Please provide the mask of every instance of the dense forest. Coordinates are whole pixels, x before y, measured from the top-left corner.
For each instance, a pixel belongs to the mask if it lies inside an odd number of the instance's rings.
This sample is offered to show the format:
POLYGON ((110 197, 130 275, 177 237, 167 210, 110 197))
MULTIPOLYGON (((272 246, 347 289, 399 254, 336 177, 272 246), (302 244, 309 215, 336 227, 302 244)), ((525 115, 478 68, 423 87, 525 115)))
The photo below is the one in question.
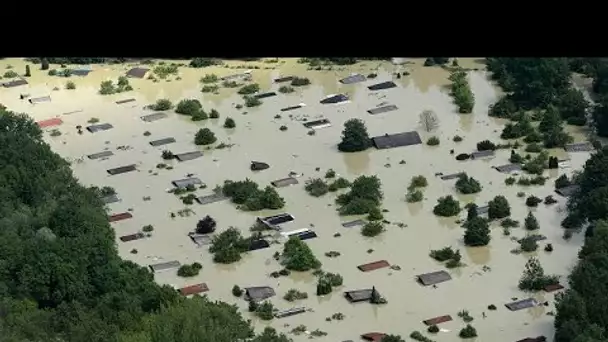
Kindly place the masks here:
MULTIPOLYGON (((579 253, 579 261, 568 279, 570 287, 564 294, 558 297, 555 324, 556 331, 555 342, 608 342, 608 254, 608 147, 600 147, 586 163, 582 172, 572 180, 581 188, 568 202, 569 215, 561 224, 568 229, 580 229, 586 226, 585 243, 579 253)), ((487 58, 487 64, 492 76, 507 93, 491 110, 490 115, 512 118, 521 110, 530 110, 542 113, 557 111, 563 120, 576 125, 588 124, 596 129, 598 136, 608 137, 608 60, 598 58, 487 58), (594 105, 587 103, 580 92, 572 87, 570 80, 571 72, 577 72, 593 78, 593 93, 594 105)))
MULTIPOLYGON (((203 298, 192 300, 179 297, 173 288, 157 285, 149 271, 131 262, 122 260, 117 253, 114 233, 109 225, 103 205, 95 191, 79 185, 73 176, 69 164, 50 149, 42 140, 42 132, 27 115, 11 113, 1 106, 0 111, 0 338, 3 342, 41 341, 132 342, 233 342, 254 336, 252 329, 233 306, 223 303, 213 303, 203 298)), ((269 329, 252 341, 258 342, 288 342, 286 337, 269 329)))

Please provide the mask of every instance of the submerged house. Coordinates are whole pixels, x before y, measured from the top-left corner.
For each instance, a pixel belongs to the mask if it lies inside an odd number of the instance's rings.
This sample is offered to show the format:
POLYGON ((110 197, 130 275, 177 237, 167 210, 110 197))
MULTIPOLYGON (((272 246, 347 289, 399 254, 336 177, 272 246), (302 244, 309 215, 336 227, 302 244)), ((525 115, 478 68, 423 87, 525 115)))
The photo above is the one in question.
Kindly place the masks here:
POLYGON ((130 69, 126 74, 127 77, 138 78, 145 78, 145 77, 150 70, 151 69, 139 67, 135 67, 135 68, 130 69))
POLYGON ((256 301, 254 302, 262 301, 266 299, 270 298, 276 295, 275 291, 272 287, 266 286, 258 286, 256 287, 249 287, 244 289, 245 293, 245 299, 249 301, 256 301))

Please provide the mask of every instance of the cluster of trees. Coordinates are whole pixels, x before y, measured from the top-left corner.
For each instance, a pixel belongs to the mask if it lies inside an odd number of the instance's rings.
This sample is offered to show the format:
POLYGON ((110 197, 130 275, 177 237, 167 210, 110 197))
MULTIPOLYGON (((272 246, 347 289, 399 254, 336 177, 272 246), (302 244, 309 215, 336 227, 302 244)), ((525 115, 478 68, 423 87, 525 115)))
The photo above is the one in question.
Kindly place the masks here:
POLYGON ((459 250, 454 250, 449 246, 443 248, 439 250, 431 250, 430 254, 431 258, 432 258, 439 262, 446 262, 445 266, 448 268, 455 268, 461 266, 461 259, 462 257, 459 250))
POLYGON ((332 292, 334 287, 338 287, 343 285, 343 278, 341 275, 333 273, 328 273, 322 272, 319 276, 317 286, 316 294, 319 296, 328 294, 332 292))
POLYGON ((379 209, 383 198, 383 193, 381 189, 381 180, 375 175, 373 176, 361 176, 355 179, 350 186, 350 190, 348 193, 340 194, 336 199, 336 203, 340 206, 339 211, 341 215, 357 215, 368 214, 372 211, 379 209))
POLYGON ((199 129, 195 135, 194 141, 195 145, 209 145, 215 143, 217 140, 217 136, 216 138, 215 133, 208 128, 201 128, 203 129, 199 129))
POLYGON ((3 341, 11 342, 32 341, 80 341, 103 342, 111 341, 132 342, 196 342, 201 335, 218 342, 232 342, 254 337, 254 342, 289 342, 288 338, 271 329, 255 337, 251 326, 238 312, 236 307, 220 302, 211 302, 203 298, 181 299, 173 288, 156 284, 151 273, 146 269, 128 261, 121 260, 116 249, 114 231, 110 226, 98 191, 81 186, 73 176, 68 163, 52 151, 42 140, 42 132, 36 124, 25 115, 15 114, 0 106, 0 176, 2 200, 0 204, 0 277, 0 328, 3 341))
POLYGON ((199 100, 193 99, 182 99, 177 105, 175 109, 176 113, 190 116, 192 121, 198 121, 207 120, 209 117, 214 118, 219 118, 219 113, 213 108, 209 114, 203 109, 202 105, 199 100))
POLYGON ((291 237, 284 245, 282 256, 283 260, 282 261, 286 269, 297 271, 307 271, 313 269, 317 269, 321 267, 321 262, 316 257, 308 245, 297 237, 291 237))
POLYGON ((419 175, 412 178, 408 187, 408 191, 406 195, 406 202, 413 203, 422 201, 424 197, 423 193, 420 189, 428 186, 428 181, 423 175, 419 175))
POLYGON ((111 80, 103 81, 100 85, 99 94, 103 95, 107 95, 124 92, 133 90, 133 87, 129 83, 129 79, 125 76, 120 76, 115 85, 111 80))
POLYGON ((456 189, 463 194, 470 194, 479 193, 482 189, 481 185, 477 180, 472 177, 468 176, 466 173, 462 173, 459 177, 455 184, 456 189))
POLYGON ((213 261, 217 263, 230 264, 241 260, 241 253, 247 252, 253 240, 259 237, 255 234, 248 238, 243 237, 239 229, 231 227, 218 234, 213 236, 209 250, 213 255, 213 261))
POLYGON ((257 183, 249 179, 246 179, 242 181, 236 181, 226 180, 222 188, 223 194, 231 198, 232 202, 239 205, 239 208, 249 211, 256 211, 264 209, 270 209, 274 210, 282 208, 285 204, 285 201, 272 186, 268 186, 263 189, 260 189, 257 183))
POLYGON ((459 113, 466 114, 472 113, 475 101, 474 95, 471 89, 467 79, 467 73, 461 69, 457 69, 449 75, 449 79, 452 83, 450 89, 451 96, 454 98, 454 102, 457 106, 459 110, 459 113))

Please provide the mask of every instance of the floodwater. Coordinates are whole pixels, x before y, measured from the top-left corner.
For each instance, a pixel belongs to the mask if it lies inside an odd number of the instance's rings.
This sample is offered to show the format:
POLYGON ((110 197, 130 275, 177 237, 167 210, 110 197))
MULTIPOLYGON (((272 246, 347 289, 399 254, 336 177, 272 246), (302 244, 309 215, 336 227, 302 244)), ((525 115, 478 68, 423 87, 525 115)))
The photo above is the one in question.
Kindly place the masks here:
MULTIPOLYGON (((509 150, 498 151, 496 159, 458 162, 449 153, 473 152, 478 141, 489 139, 497 141, 504 121, 487 117, 488 106, 497 100, 499 92, 488 80, 482 66, 472 59, 461 59, 461 65, 479 70, 468 73, 476 101, 473 115, 458 114, 446 89, 448 72, 438 67, 424 68, 419 58, 399 67, 383 62, 369 62, 327 71, 309 70, 291 58, 274 63, 228 62, 227 66, 202 69, 179 68, 180 80, 153 82, 144 78, 132 80, 133 92, 107 96, 98 95, 99 82, 121 76, 130 66, 95 66, 89 77, 71 77, 78 89, 64 90, 65 78, 48 76, 33 65, 29 86, 0 90, 0 102, 15 111, 29 113, 36 121, 59 116, 64 122, 59 137, 44 136, 54 150, 69 160, 85 159, 72 165, 75 175, 84 185, 113 186, 123 201, 108 205, 111 214, 132 210, 134 218, 113 224, 117 237, 136 232, 150 223, 155 229, 151 238, 125 243, 117 241, 120 256, 145 266, 162 261, 199 262, 204 266, 197 278, 179 278, 171 271, 154 275, 158 282, 180 287, 206 281, 210 298, 236 303, 259 330, 268 323, 284 333, 303 323, 311 331, 318 329, 329 333, 319 341, 359 340, 359 334, 375 331, 407 336, 416 329, 426 334, 422 320, 450 313, 455 320, 441 325, 447 331, 429 337, 437 341, 459 341, 458 332, 465 325, 456 313, 469 309, 479 336, 476 341, 510 341, 541 335, 553 338, 554 294, 532 294, 539 299, 548 300, 550 306, 512 312, 503 307, 513 297, 521 299, 531 296, 516 289, 525 263, 531 255, 538 256, 547 273, 563 275, 563 282, 574 264, 582 239, 580 234, 565 242, 559 223, 564 216, 565 201, 557 196, 560 204, 533 209, 548 240, 541 243, 538 253, 515 255, 509 252, 518 245, 511 238, 525 236, 523 228, 512 229, 511 237, 503 236, 502 228, 494 226, 489 247, 468 248, 463 245, 463 230, 456 222, 457 218, 439 219, 431 213, 438 197, 451 194, 465 202, 474 201, 481 206, 498 194, 508 197, 512 207, 512 217, 522 222, 528 210, 518 192, 535 195, 542 198, 553 193, 553 180, 561 173, 580 169, 590 154, 552 151, 554 155, 571 158, 572 168, 546 173, 552 178, 542 187, 504 186, 505 176, 490 167, 508 163, 509 150), (267 275, 282 268, 271 256, 283 246, 279 245, 246 254, 240 263, 216 266, 206 248, 197 248, 187 236, 198 220, 208 214, 217 220, 219 231, 234 225, 247 234, 256 216, 285 212, 297 217, 292 229, 313 226, 319 238, 306 241, 329 272, 341 273, 345 285, 324 297, 315 296, 316 278, 307 273, 274 279, 267 275), (193 173, 210 187, 196 192, 203 196, 226 179, 239 180, 250 178, 264 186, 292 171, 304 174, 298 185, 277 190, 287 203, 283 211, 241 212, 228 202, 193 206, 195 216, 171 218, 169 214, 185 207, 177 197, 166 192, 172 181, 193 173), (388 225, 386 233, 374 238, 363 237, 357 228, 343 228, 340 223, 353 218, 340 218, 335 211, 335 193, 314 199, 303 190, 304 181, 310 177, 322 177, 329 168, 351 180, 362 174, 377 175, 383 183, 385 218, 395 224, 388 225), (260 107, 236 109, 234 104, 243 103, 235 89, 222 89, 219 95, 201 93, 199 79, 210 72, 222 76, 245 71, 235 65, 261 66, 253 71, 253 79, 266 91, 279 89, 271 80, 281 75, 307 76, 313 83, 292 93, 264 99, 260 107), (371 136, 418 129, 424 141, 433 134, 441 138, 441 146, 431 147, 422 145, 341 155, 336 148, 345 120, 358 117, 365 121, 371 136), (247 313, 245 301, 230 294, 234 283, 242 287, 269 285, 278 293, 272 300, 278 310, 303 305, 315 311, 262 323, 247 313), (200 99, 206 110, 217 109, 222 118, 195 123, 177 114, 152 123, 144 123, 139 117, 150 112, 142 108, 162 97, 176 102, 184 98, 200 99), (460 248, 466 267, 449 271, 454 279, 435 288, 418 286, 415 275, 446 269, 428 256, 430 250, 447 246, 460 248), (443 181, 433 175, 438 172, 450 173, 465 171, 483 184, 483 191, 477 195, 457 196, 453 181, 443 181), (374 287, 388 300, 388 305, 348 304, 341 291, 374 287), (174 170, 155 169, 164 148, 179 153, 202 149, 206 156, 186 162, 170 162, 174 170), (235 145, 228 149, 210 150, 193 145, 194 133, 203 126, 214 130, 219 142, 235 145), (429 181, 423 202, 409 205, 404 199, 411 177, 424 174, 429 181), (426 109, 434 110, 441 124, 434 133, 425 133, 419 126, 419 114, 426 109), (76 125, 86 126, 90 117, 113 124, 115 128, 106 132, 77 134, 76 125), (409 71, 410 75, 396 81, 400 87, 373 93, 366 86, 391 79, 393 71, 409 71), (327 117, 334 126, 318 130, 313 137, 297 118, 327 117), (354 85, 342 85, 337 80, 353 72, 378 73, 378 78, 354 85), (355 266, 384 258, 402 270, 382 269, 367 273, 360 272, 355 266), (340 105, 321 105, 318 101, 326 95, 345 92, 352 102, 340 105), (291 287, 309 293, 309 299, 289 304, 281 298, 291 287), (383 102, 395 104, 400 110, 374 116, 365 112, 383 102), (140 171, 109 177, 106 169, 136 163, 140 171), (18 97, 24 92, 34 97, 52 95, 52 102, 33 105, 18 97), (108 148, 115 154, 106 160, 88 160, 85 156, 108 148), (173 136, 178 142, 155 149, 147 141, 173 136), (248 169, 251 160, 270 163, 270 169, 255 173, 248 169), (231 131, 222 127, 225 117, 234 117, 238 126, 231 131), (304 102, 307 107, 282 114, 281 108, 304 102), (324 319, 339 311, 347 317, 343 321, 328 322, 324 319), (326 258, 324 253, 333 250, 341 252, 339 258, 326 258), (136 101, 117 106, 114 101, 134 97, 136 101), (541 250, 547 241, 556 249, 550 254, 541 250), (454 135, 465 137, 461 143, 451 142, 454 135), (491 303, 498 307, 497 311, 486 310, 491 303), (116 150, 120 146, 130 146, 128 150, 116 150), (288 131, 278 130, 284 124, 288 131)), ((0 60, 0 71, 10 64, 21 74, 26 63, 16 59, 0 60)), ((568 128, 580 141, 585 137, 579 130, 568 128)), ((307 335, 291 335, 295 342, 309 339, 307 335)))

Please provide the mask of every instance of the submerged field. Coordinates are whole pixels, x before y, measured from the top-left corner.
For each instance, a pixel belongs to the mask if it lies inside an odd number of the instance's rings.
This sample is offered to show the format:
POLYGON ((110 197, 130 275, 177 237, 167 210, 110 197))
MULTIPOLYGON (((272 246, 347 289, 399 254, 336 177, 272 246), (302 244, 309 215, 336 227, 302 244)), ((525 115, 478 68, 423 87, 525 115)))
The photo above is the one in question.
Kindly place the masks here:
MULTIPOLYGON (((275 63, 227 62, 226 66, 197 69, 183 67, 169 80, 129 79, 134 91, 105 96, 98 94, 100 82, 119 78, 131 65, 96 65, 87 77, 70 76, 77 89, 64 89, 68 78, 49 76, 34 65, 28 86, 0 90, 0 101, 12 111, 28 113, 37 121, 58 117, 64 122, 52 136, 49 128, 45 138, 53 150, 71 162, 76 177, 85 185, 112 186, 122 201, 108 205, 109 214, 131 211, 133 218, 113 223, 121 256, 144 266, 164 261, 199 262, 204 266, 197 277, 181 278, 173 271, 155 274, 156 282, 182 287, 203 282, 209 286, 208 297, 237 304, 258 329, 269 324, 285 333, 302 324, 310 331, 318 329, 329 335, 317 339, 327 341, 359 340, 359 335, 369 332, 393 333, 405 336, 416 330, 428 335, 422 320, 448 314, 455 320, 441 324, 442 331, 429 337, 436 341, 456 341, 464 323, 457 313, 468 309, 479 336, 476 341, 513 341, 527 337, 553 336, 554 294, 541 292, 532 296, 540 302, 548 301, 548 305, 515 312, 508 311, 503 304, 530 296, 516 287, 528 257, 537 256, 547 273, 563 276, 562 285, 574 262, 583 237, 576 235, 566 242, 559 224, 565 216, 563 197, 557 204, 529 209, 519 191, 543 198, 554 193, 553 179, 581 168, 589 152, 567 153, 562 149, 550 150, 551 155, 570 160, 570 168, 544 171, 549 179, 544 186, 506 186, 504 180, 507 176, 490 167, 509 163, 510 149, 498 150, 494 159, 457 161, 454 155, 475 152, 477 142, 487 139, 498 142, 505 121, 488 117, 488 106, 497 101, 500 92, 488 80, 484 67, 473 60, 461 60, 460 65, 471 69, 467 76, 476 101, 472 114, 459 114, 447 89, 449 72, 438 67, 423 67, 420 59, 398 67, 385 62, 370 62, 318 72, 289 58, 275 63), (317 279, 311 272, 293 272, 287 277, 273 278, 268 275, 283 268, 272 256, 282 250, 282 244, 244 254, 240 262, 228 265, 215 264, 206 247, 197 247, 187 235, 206 214, 218 222, 216 234, 230 227, 238 227, 246 237, 256 217, 288 212, 296 218, 285 230, 312 227, 319 237, 305 241, 323 264, 324 271, 342 274, 345 284, 326 296, 315 297, 317 279), (512 240, 526 236, 524 228, 515 228, 508 237, 497 223, 492 224, 492 239, 488 247, 464 247, 463 230, 457 220, 466 216, 438 218, 432 212, 439 196, 454 195, 463 205, 472 201, 481 206, 500 194, 511 202, 511 217, 521 222, 531 209, 540 223, 540 233, 547 237, 537 252, 516 254, 510 252, 519 245, 512 240), (306 179, 323 177, 330 168, 351 181, 361 175, 377 175, 382 181, 384 218, 389 221, 383 234, 372 238, 362 236, 359 228, 344 228, 340 223, 363 217, 340 217, 336 210, 336 192, 313 198, 303 189, 306 179), (278 211, 243 212, 228 201, 204 205, 184 205, 178 196, 167 192, 173 181, 192 173, 208 186, 195 192, 202 197, 227 179, 242 180, 248 177, 263 187, 294 172, 301 175, 298 185, 277 189, 287 205, 278 211), (273 79, 293 75, 310 78, 311 85, 295 88, 295 92, 264 99, 262 106, 236 109, 243 101, 237 90, 219 87, 219 94, 202 93, 199 79, 208 73, 222 77, 250 69, 262 92, 279 90, 273 79), (422 137, 422 145, 344 154, 336 150, 345 121, 352 118, 363 119, 371 136, 417 130, 422 137), (280 310, 300 305, 313 311, 264 322, 247 313, 247 301, 233 296, 230 289, 234 286, 272 286, 277 295, 270 300, 280 310), (207 112, 216 108, 221 118, 192 122, 189 117, 168 111, 168 118, 147 123, 139 117, 154 112, 143 107, 165 97, 175 103, 188 98, 199 99, 207 112), (416 283, 416 275, 447 268, 429 257, 429 251, 447 246, 461 250, 464 266, 449 270, 452 280, 430 288, 416 283), (481 182, 484 190, 474 195, 458 195, 453 180, 442 181, 435 173, 449 174, 463 171, 481 182), (348 304, 341 292, 374 287, 389 301, 385 305, 348 304), (421 203, 407 203, 404 198, 411 178, 423 174, 429 181, 421 203), (166 149, 180 153, 202 150, 204 157, 188 161, 162 161, 161 152, 166 149), (219 139, 210 148, 193 145, 196 130, 209 127, 219 139), (426 109, 436 112, 439 123, 436 130, 428 134, 420 125, 419 114, 426 109), (87 126, 92 117, 115 128, 103 132, 78 134, 76 126, 87 126), (351 85, 341 85, 338 80, 354 73, 377 73, 377 78, 351 85), (146 225, 154 225, 150 238, 122 243, 117 237, 138 232, 146 225), (302 122, 325 117, 333 125, 310 135, 302 122), (355 266, 383 259, 399 268, 386 268, 364 273, 355 266), (334 105, 319 104, 322 97, 343 92, 351 98, 349 103, 334 105), (308 293, 310 298, 292 303, 281 298, 292 287, 308 293), (399 110, 373 116, 366 112, 382 103, 396 104, 399 110), (105 170, 136 163, 138 171, 110 177, 105 170), (51 95, 51 101, 33 105, 19 98, 20 93, 36 97, 51 95), (373 92, 367 86, 392 79, 399 87, 373 92), (152 148, 148 141, 174 136, 176 143, 152 148), (111 150, 115 154, 103 160, 90 160, 85 156, 105 150, 111 150), (271 168, 258 172, 249 171, 250 161, 267 162, 271 168), (187 206, 195 212, 188 217, 170 217, 187 206), (226 116, 235 119, 236 129, 222 128, 226 116), (441 138, 438 147, 424 144, 431 135, 441 138), (345 320, 328 322, 325 318, 341 312, 345 320), (288 112, 279 109, 301 103, 307 106, 288 112), (548 254, 541 247, 550 242, 555 250, 548 254), (337 259, 324 256, 328 251, 341 252, 337 259), (394 73, 406 71, 410 74, 395 80, 394 73), (116 105, 116 101, 132 98, 136 101, 116 105), (456 134, 464 138, 460 143, 451 141, 456 134), (157 168, 158 163, 166 163, 174 168, 157 168), (496 312, 486 309, 491 304, 497 305, 496 312), (215 149, 222 142, 230 147, 215 149)), ((0 69, 11 66, 22 71, 26 62, 10 59, 1 61, 0 69)), ((567 127, 577 142, 587 140, 580 128, 567 127)), ((289 334, 296 341, 306 341, 310 336, 289 334)))

